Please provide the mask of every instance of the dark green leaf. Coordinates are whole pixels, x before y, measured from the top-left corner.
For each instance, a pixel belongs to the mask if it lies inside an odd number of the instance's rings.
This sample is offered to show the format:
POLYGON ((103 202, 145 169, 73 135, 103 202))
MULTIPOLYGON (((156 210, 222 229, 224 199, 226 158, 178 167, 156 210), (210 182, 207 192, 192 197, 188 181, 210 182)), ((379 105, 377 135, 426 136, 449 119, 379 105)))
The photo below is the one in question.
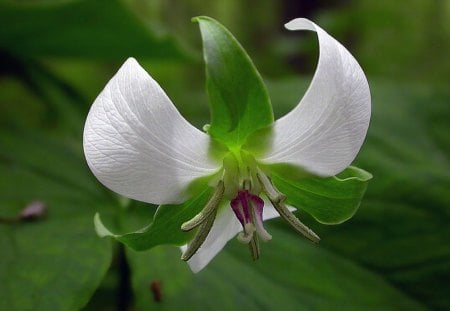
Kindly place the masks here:
POLYGON ((19 55, 28 56, 88 57, 95 58, 123 59, 130 56, 139 57, 172 58, 180 58, 182 54, 172 38, 164 37, 157 37, 144 27, 120 0, 77 0, 73 1, 61 1, 57 3, 42 3, 24 4, 0 2, 0 48, 19 55))
POLYGON ((267 226, 274 239, 268 243, 262 245, 262 257, 253 263, 247 248, 235 240, 209 264, 206 269, 197 274, 193 274, 185 263, 180 261, 178 250, 159 247, 147 253, 138 253, 128 250, 128 256, 133 273, 132 282, 136 297, 136 310, 174 310, 182 307, 189 310, 335 310, 338 305, 347 310, 424 310, 420 304, 414 302, 390 285, 381 277, 341 257, 331 253, 322 248, 272 226, 267 226), (160 302, 155 301, 155 290, 151 290, 151 283, 159 284, 160 302))
POLYGON ((73 152, 71 145, 41 138, 37 135, 13 135, 0 131, 0 218, 0 246, 2 253, 0 257, 0 274, 2 278, 0 285, 0 310, 76 310, 86 304, 103 277, 111 261, 111 244, 97 238, 92 227, 92 217, 96 210, 105 210, 105 206, 112 203, 111 199, 98 189, 97 185, 89 175, 79 153, 73 152), (16 218, 23 208, 33 201, 42 202, 46 207, 47 212, 33 221, 24 221, 16 218))
POLYGON ((320 222, 326 224, 336 224, 341 223, 350 218, 354 215, 358 208, 366 190, 368 182, 372 178, 371 174, 361 169, 349 166, 346 170, 335 176, 327 178, 323 178, 312 176, 302 176, 298 177, 294 174, 288 174, 286 169, 281 169, 278 167, 272 170, 272 178, 275 185, 281 192, 287 196, 287 203, 299 209, 307 212, 320 222))
POLYGON ((240 147, 245 141, 248 136, 257 130, 269 126, 273 121, 273 115, 269 97, 263 81, 246 52, 229 31, 216 21, 207 17, 198 17, 193 19, 199 23, 203 42, 203 50, 206 67, 207 87, 211 110, 211 125, 208 131, 213 137, 230 147, 240 147))
MULTIPOLYGON (((372 103, 372 119, 366 140, 357 159, 356 164, 372 172, 375 177, 371 182, 360 208, 353 218, 340 226, 314 226, 314 230, 322 237, 320 245, 357 262, 382 276, 397 288, 419 301, 436 310, 450 310, 449 284, 450 274, 450 248, 448 243, 450 215, 450 165, 449 161, 450 147, 449 141, 450 133, 450 107, 448 103, 450 92, 445 88, 410 83, 371 81, 372 103)), ((272 97, 281 114, 289 111, 294 103, 285 98, 290 94, 284 82, 270 84, 272 97)), ((293 91, 297 85, 305 85, 304 80, 290 80, 287 83, 293 91)), ((307 222, 311 220, 306 217, 301 219, 307 222)))
POLYGON ((366 142, 358 158, 358 164, 370 170, 376 176, 368 189, 367 193, 360 210, 355 217, 339 231, 335 231, 322 241, 333 250, 344 254, 384 275, 389 281, 409 294, 427 303, 432 309, 441 310, 450 309, 449 283, 450 275, 450 245, 447 240, 450 235, 450 194, 449 129, 450 111, 448 103, 450 92, 446 90, 418 85, 372 83, 373 104, 372 122, 366 142))

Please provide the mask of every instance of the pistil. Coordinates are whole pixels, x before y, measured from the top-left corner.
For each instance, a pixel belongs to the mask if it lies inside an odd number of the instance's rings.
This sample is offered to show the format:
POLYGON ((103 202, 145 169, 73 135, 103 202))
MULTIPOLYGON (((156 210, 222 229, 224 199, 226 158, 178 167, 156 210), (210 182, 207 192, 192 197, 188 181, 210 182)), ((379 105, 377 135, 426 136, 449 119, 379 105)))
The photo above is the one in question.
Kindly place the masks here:
POLYGON ((244 231, 244 235, 237 236, 244 243, 249 243, 247 236, 249 235, 251 236, 255 231, 263 241, 267 241, 272 238, 270 234, 264 229, 263 224, 263 213, 264 201, 259 197, 251 193, 247 190, 240 190, 237 196, 229 203, 239 221, 243 227, 244 231))

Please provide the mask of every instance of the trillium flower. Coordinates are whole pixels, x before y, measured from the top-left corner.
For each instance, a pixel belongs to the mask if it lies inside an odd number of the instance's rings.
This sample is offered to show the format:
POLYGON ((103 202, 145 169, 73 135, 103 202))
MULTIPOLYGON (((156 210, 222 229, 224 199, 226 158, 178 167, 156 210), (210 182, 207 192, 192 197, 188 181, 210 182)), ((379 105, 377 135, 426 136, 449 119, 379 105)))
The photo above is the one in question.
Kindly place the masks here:
POLYGON ((364 140, 370 119, 370 92, 364 73, 354 58, 343 46, 314 23, 306 19, 296 19, 285 25, 290 30, 306 30, 317 32, 320 52, 317 68, 308 90, 297 106, 285 116, 274 122, 270 101, 262 80, 248 56, 230 33, 219 23, 207 17, 195 18, 199 24, 203 40, 207 77, 207 85, 212 113, 211 125, 206 126, 203 132, 194 127, 180 114, 157 82, 132 57, 127 60, 94 102, 87 117, 84 133, 84 151, 89 167, 100 182, 113 191, 132 199, 160 205, 152 224, 136 232, 121 235, 113 234, 102 224, 97 214, 95 220, 97 231, 101 236, 110 236, 136 249, 147 249, 159 244, 181 244, 189 240, 182 248, 182 257, 195 273, 205 267, 230 239, 236 236, 239 241, 249 246, 253 260, 260 256, 259 240, 268 241, 272 238, 264 226, 264 220, 280 216, 295 229, 313 242, 318 242, 320 238, 292 213, 295 208, 306 211, 322 223, 340 223, 354 215, 371 175, 363 170, 349 166, 356 156, 364 140))

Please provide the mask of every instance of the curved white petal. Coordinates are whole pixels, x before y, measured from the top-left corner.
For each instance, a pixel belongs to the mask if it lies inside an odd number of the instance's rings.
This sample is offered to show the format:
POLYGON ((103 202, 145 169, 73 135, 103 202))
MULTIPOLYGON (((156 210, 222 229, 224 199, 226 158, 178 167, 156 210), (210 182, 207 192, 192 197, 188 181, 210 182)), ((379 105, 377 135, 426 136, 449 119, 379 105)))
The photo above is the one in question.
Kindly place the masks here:
MULTIPOLYGON (((196 273, 203 269, 223 248, 227 242, 237 235, 243 229, 231 208, 229 205, 222 207, 214 222, 213 226, 205 241, 200 248, 188 262, 187 262, 193 272, 196 273)), ((263 212, 263 219, 267 220, 280 216, 273 207, 270 202, 266 201, 263 212)), ((187 245, 181 246, 181 251, 183 252, 187 249, 187 245)), ((295 210, 295 208, 289 207, 290 211, 295 210)))
POLYGON ((184 200, 186 187, 193 179, 214 173, 219 166, 208 157, 209 137, 188 123, 181 115, 161 88, 133 58, 129 58, 110 81, 96 99, 89 112, 84 129, 84 151, 87 162, 94 175, 107 187, 120 194, 141 201, 157 204, 178 203, 184 200))
POLYGON ((273 129, 274 133, 271 149, 261 160, 266 163, 287 163, 300 166, 313 173, 324 176, 331 176, 340 172, 354 160, 365 138, 371 114, 370 99, 370 90, 365 76, 360 66, 354 58, 342 45, 314 23, 306 19, 294 19, 285 25, 289 30, 308 30, 317 32, 320 51, 318 64, 315 74, 307 92, 299 104, 289 113, 275 122, 273 129))

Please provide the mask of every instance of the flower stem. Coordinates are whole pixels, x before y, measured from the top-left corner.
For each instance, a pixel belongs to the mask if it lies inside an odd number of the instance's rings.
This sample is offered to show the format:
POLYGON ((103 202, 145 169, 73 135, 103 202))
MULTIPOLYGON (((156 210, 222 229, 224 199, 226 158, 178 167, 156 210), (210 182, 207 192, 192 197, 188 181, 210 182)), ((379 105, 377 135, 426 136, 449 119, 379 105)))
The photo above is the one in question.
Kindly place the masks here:
POLYGON ((118 248, 117 258, 118 278, 119 278, 118 282, 117 295, 117 306, 118 310, 128 310, 132 301, 133 296, 132 294, 130 268, 127 259, 124 245, 119 243, 118 248))

